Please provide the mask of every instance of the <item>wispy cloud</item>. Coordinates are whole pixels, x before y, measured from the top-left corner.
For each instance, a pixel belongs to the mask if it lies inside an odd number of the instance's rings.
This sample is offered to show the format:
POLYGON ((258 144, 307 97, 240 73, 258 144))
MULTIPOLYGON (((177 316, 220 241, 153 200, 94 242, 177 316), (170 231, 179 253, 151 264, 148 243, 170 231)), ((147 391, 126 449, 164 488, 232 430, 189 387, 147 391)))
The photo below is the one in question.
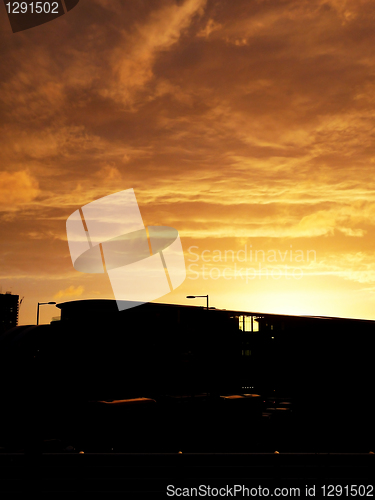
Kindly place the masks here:
POLYGON ((55 299, 78 297, 82 295, 84 291, 84 287, 82 286, 75 287, 72 285, 65 289, 66 290, 61 290, 57 292, 54 296, 55 299))

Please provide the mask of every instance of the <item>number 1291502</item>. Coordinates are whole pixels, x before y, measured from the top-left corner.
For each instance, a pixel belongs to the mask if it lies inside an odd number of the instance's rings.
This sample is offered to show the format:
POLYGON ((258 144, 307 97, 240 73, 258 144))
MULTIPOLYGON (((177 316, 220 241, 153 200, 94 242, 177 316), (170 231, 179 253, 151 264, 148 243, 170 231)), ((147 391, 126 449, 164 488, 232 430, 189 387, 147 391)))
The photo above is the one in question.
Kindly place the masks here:
POLYGON ((46 2, 39 1, 35 2, 8 2, 6 5, 9 14, 20 14, 31 13, 31 14, 38 13, 36 14, 42 13, 49 14, 47 13, 57 14, 59 13, 58 9, 59 5, 58 2, 46 2))

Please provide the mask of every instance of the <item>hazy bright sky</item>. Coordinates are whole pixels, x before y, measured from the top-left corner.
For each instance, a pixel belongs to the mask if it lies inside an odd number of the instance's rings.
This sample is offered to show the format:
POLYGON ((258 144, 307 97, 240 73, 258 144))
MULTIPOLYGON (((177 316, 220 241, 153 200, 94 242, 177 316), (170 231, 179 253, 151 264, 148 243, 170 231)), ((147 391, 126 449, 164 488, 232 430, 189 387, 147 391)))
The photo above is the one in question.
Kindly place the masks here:
MULTIPOLYGON (((186 300, 185 295, 209 294, 211 306, 252 311, 339 316, 375 319, 375 183, 373 175, 375 164, 375 3, 369 0, 83 0, 69 13, 49 23, 13 35, 3 4, 0 8, 0 228, 1 242, 0 287, 25 297, 20 312, 20 323, 35 323, 37 301, 59 301, 95 297, 113 297, 107 276, 84 274, 73 269, 66 237, 66 218, 84 204, 117 191, 134 188, 145 225, 169 225, 179 230, 189 275, 182 285, 158 301, 204 306, 204 299, 186 300)), ((53 306, 43 306, 41 322, 59 314, 53 306)))

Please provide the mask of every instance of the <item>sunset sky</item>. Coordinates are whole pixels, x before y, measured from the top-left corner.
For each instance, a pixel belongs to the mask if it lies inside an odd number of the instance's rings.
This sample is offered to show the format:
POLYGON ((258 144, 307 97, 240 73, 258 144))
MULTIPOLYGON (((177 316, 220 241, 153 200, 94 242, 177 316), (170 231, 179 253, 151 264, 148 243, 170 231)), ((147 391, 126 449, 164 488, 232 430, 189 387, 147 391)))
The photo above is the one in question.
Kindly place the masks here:
MULTIPOLYGON (((13 34, 2 2, 0 6, 0 255, 0 288, 24 298, 20 312, 20 324, 35 323, 37 302, 113 297, 107 276, 81 273, 73 268, 66 237, 66 220, 74 211, 95 199, 133 187, 145 225, 171 226, 178 229, 185 254, 187 278, 180 287, 157 301, 204 306, 204 299, 186 300, 185 295, 209 295, 212 307, 259 312, 322 315, 375 319, 375 3, 371 0, 81 0, 75 8, 52 22, 13 34)), ((51 305, 41 308, 41 322, 47 322, 59 312, 51 305)))

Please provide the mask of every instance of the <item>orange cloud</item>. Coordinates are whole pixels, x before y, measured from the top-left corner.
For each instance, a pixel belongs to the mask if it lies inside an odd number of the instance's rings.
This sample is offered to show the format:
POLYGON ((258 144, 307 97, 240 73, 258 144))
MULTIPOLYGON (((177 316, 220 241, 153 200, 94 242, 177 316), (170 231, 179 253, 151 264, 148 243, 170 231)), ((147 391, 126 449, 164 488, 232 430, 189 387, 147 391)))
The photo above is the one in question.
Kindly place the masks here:
MULTIPOLYGON (((3 172, 0 176, 2 278, 13 280, 37 279, 38 287, 48 287, 48 297, 63 286, 59 296, 80 297, 80 287, 67 287, 78 277, 71 263, 66 236, 66 218, 78 207, 122 189, 134 188, 145 225, 171 225, 179 230, 184 245, 208 245, 212 248, 236 248, 239 238, 254 248, 316 248, 317 262, 303 272, 332 277, 349 292, 351 286, 374 285, 375 205, 373 126, 375 98, 373 43, 373 0, 258 1, 154 0, 150 2, 124 2, 109 0, 91 0, 68 16, 16 37, 0 30, 1 45, 7 48, 0 53, 0 147, 3 172)), ((88 294, 106 296, 112 292, 105 281, 78 278, 88 294)), ((220 293, 212 281, 212 290, 204 291, 209 281, 202 281, 202 293, 220 293)), ((237 293, 235 286, 225 288, 225 301, 237 293)), ((373 317, 373 299, 365 299, 373 317)))
POLYGON ((82 286, 75 287, 72 285, 65 289, 66 290, 61 290, 54 295, 54 299, 59 299, 65 297, 78 297, 82 295, 84 291, 84 287, 82 286))
POLYGON ((138 25, 132 36, 124 35, 124 46, 116 49, 113 54, 112 60, 113 69, 116 81, 113 86, 106 89, 102 94, 127 104, 132 104, 135 93, 147 84, 154 77, 153 66, 158 51, 165 51, 175 44, 180 38, 184 30, 188 28, 194 16, 203 14, 203 9, 207 0, 186 0, 182 5, 170 4, 152 12, 148 22, 143 25, 138 25))
POLYGON ((212 19, 209 19, 204 29, 203 29, 196 35, 199 37, 201 37, 208 38, 211 33, 218 30, 222 28, 222 26, 221 24, 216 22, 212 19))
POLYGON ((8 172, 0 172, 0 208, 4 210, 11 211, 15 210, 21 205, 28 203, 34 200, 39 193, 39 187, 37 181, 28 171, 25 170, 12 173, 8 172))

